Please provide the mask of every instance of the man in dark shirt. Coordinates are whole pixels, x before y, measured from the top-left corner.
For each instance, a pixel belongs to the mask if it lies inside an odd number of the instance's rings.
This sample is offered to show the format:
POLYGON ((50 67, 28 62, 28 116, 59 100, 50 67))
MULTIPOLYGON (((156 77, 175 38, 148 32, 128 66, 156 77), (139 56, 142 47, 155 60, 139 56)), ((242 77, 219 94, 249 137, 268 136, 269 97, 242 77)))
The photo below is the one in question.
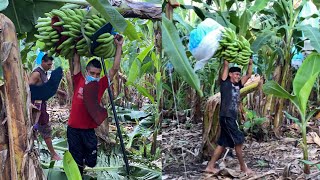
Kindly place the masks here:
MULTIPOLYGON (((61 158, 55 151, 52 144, 52 132, 51 125, 49 121, 49 115, 47 112, 47 106, 46 101, 40 100, 33 100, 32 102, 40 111, 40 116, 37 123, 34 125, 35 129, 39 131, 44 140, 47 145, 49 151, 50 151, 52 161, 53 160, 61 160, 61 158)), ((29 80, 29 85, 35 85, 39 86, 44 84, 48 82, 47 73, 48 70, 50 70, 53 64, 53 58, 48 56, 46 53, 42 58, 42 60, 41 65, 34 70, 31 74, 29 80)), ((61 90, 57 90, 58 94, 64 96, 62 97, 66 97, 66 92, 65 92, 61 90)), ((46 92, 41 92, 44 93, 46 92)))
POLYGON ((238 106, 240 102, 240 90, 243 86, 248 80, 251 76, 252 72, 252 60, 250 60, 248 67, 247 74, 241 78, 241 69, 238 67, 232 67, 228 70, 229 63, 225 59, 221 80, 220 92, 221 94, 220 117, 220 121, 219 119, 221 129, 220 136, 217 143, 218 145, 215 150, 204 172, 217 173, 219 170, 215 168, 215 164, 226 147, 235 148, 236 154, 240 164, 240 169, 247 174, 252 174, 253 172, 246 165, 243 159, 242 150, 244 139, 244 135, 240 130, 237 122, 238 110, 238 106))

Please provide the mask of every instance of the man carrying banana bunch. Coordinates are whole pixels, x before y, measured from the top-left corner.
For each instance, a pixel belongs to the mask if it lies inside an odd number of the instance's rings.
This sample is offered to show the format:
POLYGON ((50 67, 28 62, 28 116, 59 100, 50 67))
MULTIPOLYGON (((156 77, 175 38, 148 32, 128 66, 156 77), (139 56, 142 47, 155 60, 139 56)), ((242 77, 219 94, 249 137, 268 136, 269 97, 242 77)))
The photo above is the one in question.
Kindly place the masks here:
POLYGON ((245 163, 243 157, 242 153, 242 149, 244 141, 244 135, 240 130, 237 122, 238 112, 238 106, 240 102, 240 90, 248 80, 251 76, 252 72, 252 59, 250 59, 248 67, 247 74, 241 78, 241 69, 238 67, 233 67, 229 68, 229 64, 228 61, 224 60, 223 72, 222 72, 220 88, 221 97, 220 116, 219 122, 220 122, 221 131, 220 136, 217 143, 218 145, 215 150, 204 172, 217 174, 219 170, 215 168, 216 162, 224 151, 226 147, 235 148, 236 154, 240 164, 240 170, 248 175, 252 175, 253 171, 248 168, 245 163))
MULTIPOLYGON (((74 69, 73 74, 74 92, 72 100, 72 105, 70 115, 68 122, 67 133, 68 148, 74 159, 78 165, 81 174, 83 174, 84 166, 95 167, 97 160, 97 137, 94 129, 98 127, 107 117, 107 113, 106 109, 100 106, 101 99, 105 91, 109 86, 107 77, 105 76, 100 79, 100 76, 102 69, 100 61, 96 59, 91 60, 87 65, 85 75, 84 77, 81 71, 80 57, 76 52, 74 55, 74 69)), ((123 38, 122 36, 118 34, 114 36, 114 42, 116 46, 116 51, 112 68, 109 71, 109 78, 112 80, 119 68, 122 50, 123 38)))

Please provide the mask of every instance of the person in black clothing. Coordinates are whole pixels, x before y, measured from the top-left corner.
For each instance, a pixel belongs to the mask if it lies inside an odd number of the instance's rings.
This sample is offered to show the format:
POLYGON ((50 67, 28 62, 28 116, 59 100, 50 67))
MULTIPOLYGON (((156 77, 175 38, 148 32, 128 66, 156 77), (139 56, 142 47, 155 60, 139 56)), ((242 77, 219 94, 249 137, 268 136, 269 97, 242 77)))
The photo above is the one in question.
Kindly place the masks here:
POLYGON ((215 168, 216 162, 224 151, 226 147, 235 148, 236 154, 240 164, 240 169, 247 174, 252 174, 253 172, 246 165, 243 159, 243 155, 242 149, 244 141, 244 135, 240 130, 237 122, 238 110, 238 106, 240 102, 240 90, 252 75, 252 60, 249 61, 248 69, 246 75, 241 78, 241 69, 238 67, 231 67, 228 71, 229 63, 225 60, 222 74, 221 79, 220 94, 221 93, 220 118, 219 120, 220 124, 221 130, 220 136, 217 143, 218 145, 215 150, 204 172, 213 173, 217 173, 220 171, 215 168))

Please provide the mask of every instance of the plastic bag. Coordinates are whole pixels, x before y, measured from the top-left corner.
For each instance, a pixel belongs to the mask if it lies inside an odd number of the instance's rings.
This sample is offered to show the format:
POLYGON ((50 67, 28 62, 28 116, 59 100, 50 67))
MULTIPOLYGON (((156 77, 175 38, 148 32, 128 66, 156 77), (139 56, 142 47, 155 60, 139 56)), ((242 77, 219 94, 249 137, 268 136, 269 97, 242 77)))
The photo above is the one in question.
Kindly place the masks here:
POLYGON ((189 41, 189 49, 193 56, 196 58, 197 62, 194 67, 194 71, 196 71, 202 68, 214 54, 218 48, 219 46, 219 42, 222 36, 224 27, 212 19, 208 18, 199 24, 197 28, 191 31, 189 41))
POLYGON ((42 59, 45 54, 44 52, 40 51, 39 52, 37 55, 36 61, 36 65, 40 65, 42 61, 42 59))

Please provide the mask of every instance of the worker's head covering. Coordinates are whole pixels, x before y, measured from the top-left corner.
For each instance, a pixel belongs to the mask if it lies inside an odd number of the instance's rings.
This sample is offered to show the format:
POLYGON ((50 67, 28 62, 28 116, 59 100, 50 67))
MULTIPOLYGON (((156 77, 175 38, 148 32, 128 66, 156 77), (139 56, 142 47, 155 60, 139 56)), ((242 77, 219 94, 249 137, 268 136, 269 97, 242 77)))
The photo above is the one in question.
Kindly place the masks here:
POLYGON ((241 74, 241 69, 238 67, 232 67, 230 68, 229 69, 230 74, 231 73, 236 72, 240 72, 241 74))

